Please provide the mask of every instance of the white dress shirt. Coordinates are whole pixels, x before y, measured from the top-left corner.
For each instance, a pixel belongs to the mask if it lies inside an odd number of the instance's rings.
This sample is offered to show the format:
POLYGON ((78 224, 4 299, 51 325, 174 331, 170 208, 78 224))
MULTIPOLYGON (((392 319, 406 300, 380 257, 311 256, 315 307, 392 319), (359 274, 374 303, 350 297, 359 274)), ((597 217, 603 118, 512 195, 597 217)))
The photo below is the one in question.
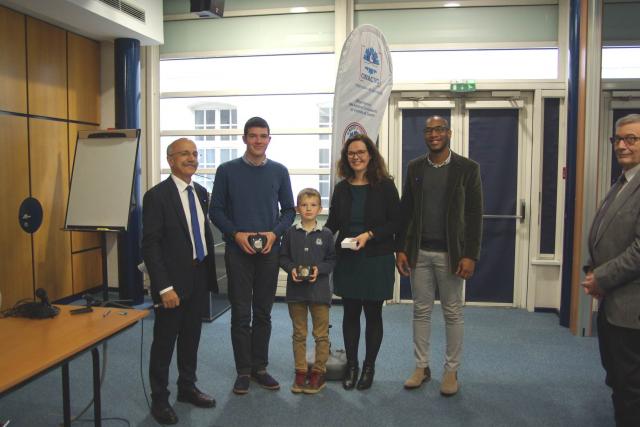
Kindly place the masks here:
MULTIPOLYGON (((188 193, 187 187, 191 187, 194 194, 197 215, 200 231, 201 240, 203 244, 204 253, 205 257, 208 254, 205 235, 205 216, 199 201, 198 195, 192 182, 188 184, 174 175, 170 175, 172 179, 177 186, 182 206, 185 214, 192 246, 192 258, 196 259, 196 252, 191 221, 191 215, 189 206, 188 193)), ((173 285, 159 291, 161 295, 173 289, 173 285)))

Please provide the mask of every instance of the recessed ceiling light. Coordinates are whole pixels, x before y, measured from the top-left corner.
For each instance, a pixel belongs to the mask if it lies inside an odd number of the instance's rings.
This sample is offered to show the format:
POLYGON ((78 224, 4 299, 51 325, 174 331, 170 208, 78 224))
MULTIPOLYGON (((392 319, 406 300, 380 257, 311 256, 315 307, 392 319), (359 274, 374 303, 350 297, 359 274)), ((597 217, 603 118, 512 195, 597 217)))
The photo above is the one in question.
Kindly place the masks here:
POLYGON ((303 13, 308 12, 308 9, 305 7, 292 7, 290 10, 291 13, 303 13))
POLYGON ((456 2, 446 2, 445 4, 444 2, 444 7, 460 7, 461 5, 460 3, 456 2))

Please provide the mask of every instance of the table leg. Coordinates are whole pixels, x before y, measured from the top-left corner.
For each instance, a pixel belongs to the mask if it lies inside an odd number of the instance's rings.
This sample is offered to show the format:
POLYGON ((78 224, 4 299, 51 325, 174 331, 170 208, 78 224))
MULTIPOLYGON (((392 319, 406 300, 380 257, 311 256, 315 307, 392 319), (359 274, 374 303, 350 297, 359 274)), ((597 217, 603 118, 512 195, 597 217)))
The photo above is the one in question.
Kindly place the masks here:
POLYGON ((68 363, 64 363, 62 366, 62 381, 63 405, 64 427, 71 427, 70 414, 70 403, 69 380, 69 370, 68 363))
POLYGON ((93 374, 93 382, 94 404, 94 425, 97 427, 101 427, 101 412, 100 377, 100 373, 99 352, 97 348, 92 348, 93 374))

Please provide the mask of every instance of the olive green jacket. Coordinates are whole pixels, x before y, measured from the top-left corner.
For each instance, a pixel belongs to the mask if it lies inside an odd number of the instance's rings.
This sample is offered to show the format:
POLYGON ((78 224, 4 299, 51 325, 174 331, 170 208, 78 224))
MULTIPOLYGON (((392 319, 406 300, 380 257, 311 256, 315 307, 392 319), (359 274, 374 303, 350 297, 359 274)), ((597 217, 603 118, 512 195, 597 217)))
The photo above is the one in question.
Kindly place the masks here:
MULTIPOLYGON (((455 273, 459 260, 464 257, 478 260, 480 253, 482 230, 482 189, 479 165, 475 162, 452 152, 446 192, 446 235, 451 273, 455 273)), ((424 174, 424 169, 428 166, 427 155, 423 155, 409 162, 405 179, 401 203, 403 221, 397 244, 398 251, 406 253, 410 267, 415 268, 418 252, 420 248, 422 227, 422 190, 424 174)))

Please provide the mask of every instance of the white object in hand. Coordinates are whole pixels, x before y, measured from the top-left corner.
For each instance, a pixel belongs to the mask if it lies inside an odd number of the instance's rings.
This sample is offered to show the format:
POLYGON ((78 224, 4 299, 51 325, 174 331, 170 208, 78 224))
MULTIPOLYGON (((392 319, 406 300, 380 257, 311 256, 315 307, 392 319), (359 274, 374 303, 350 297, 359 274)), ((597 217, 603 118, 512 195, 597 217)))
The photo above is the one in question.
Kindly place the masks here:
POLYGON ((341 242, 341 248, 346 249, 350 249, 354 250, 357 249, 357 241, 355 238, 351 238, 347 237, 341 242))

